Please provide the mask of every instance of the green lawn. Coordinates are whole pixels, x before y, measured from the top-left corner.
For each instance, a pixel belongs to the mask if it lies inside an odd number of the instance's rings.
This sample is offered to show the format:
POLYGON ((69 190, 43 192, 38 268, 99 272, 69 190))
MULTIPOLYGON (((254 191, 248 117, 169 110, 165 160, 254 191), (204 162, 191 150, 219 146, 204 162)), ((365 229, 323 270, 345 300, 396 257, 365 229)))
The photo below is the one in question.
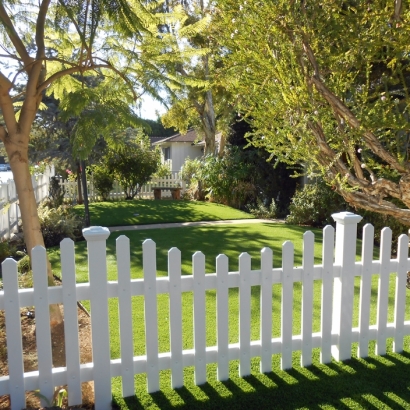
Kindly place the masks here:
MULTIPOLYGON (((120 226, 179 222, 210 221, 242 219, 251 219, 255 217, 250 214, 230 207, 215 203, 177 200, 134 200, 130 201, 110 202, 97 202, 89 204, 90 212, 91 225, 98 226, 120 226)), ((80 214, 84 214, 84 206, 76 205, 75 210, 80 214)))
MULTIPOLYGON (((385 358, 373 356, 365 360, 354 359, 343 364, 335 362, 325 366, 319 364, 319 351, 314 350, 314 365, 308 369, 299 368, 300 356, 299 351, 294 354, 294 369, 286 372, 280 371, 280 355, 273 355, 272 362, 274 372, 266 375, 259 374, 259 358, 252 359, 252 376, 242 379, 238 377, 238 362, 231 362, 230 381, 221 383, 216 380, 216 364, 207 365, 208 383, 199 387, 194 385, 192 368, 185 369, 185 387, 174 391, 170 387, 170 371, 161 371, 161 392, 151 395, 146 393, 146 375, 136 375, 136 396, 128 399, 121 398, 121 382, 119 378, 113 379, 113 392, 116 405, 121 408, 151 408, 156 409, 175 408, 224 408, 243 409, 258 406, 262 408, 324 408, 328 409, 351 408, 410 408, 410 384, 408 376, 410 354, 408 350, 402 355, 389 354, 385 358)), ((190 227, 126 232, 131 244, 132 278, 142 278, 141 243, 149 237, 157 243, 158 276, 167 275, 167 250, 176 245, 182 252, 182 274, 191 274, 191 255, 199 249, 206 255, 206 269, 207 273, 215 271, 215 257, 220 253, 225 253, 230 259, 230 270, 237 270, 239 253, 246 251, 253 257, 252 268, 259 269, 259 255, 261 247, 268 246, 274 250, 274 267, 280 266, 281 245, 286 240, 293 240, 295 247, 295 265, 301 265, 302 236, 306 228, 276 224, 263 223, 208 227, 190 227)), ((144 317, 143 297, 133 297, 134 355, 145 355, 144 317)), ((169 313, 167 295, 158 295, 158 313, 159 345, 160 352, 169 351, 168 319, 169 313)), ((193 348, 192 293, 183 293, 183 349, 193 348)), ((239 341, 238 322, 239 297, 237 289, 231 289, 229 295, 229 338, 231 343, 239 341)), ((216 291, 207 291, 207 346, 216 345, 216 291)), ((110 299, 109 304, 112 359, 120 356, 118 321, 118 308, 116 300, 110 299)), ((251 340, 259 340, 259 287, 252 287, 252 316, 251 340)), ((76 244, 77 275, 80 282, 87 281, 86 244, 81 242, 76 244)), ((294 303, 293 334, 301 334, 301 283, 294 283, 294 303)), ((273 300, 273 337, 280 337, 280 285, 274 285, 272 290, 273 300)), ((109 280, 116 280, 115 249, 115 240, 121 233, 116 232, 111 235, 107 242, 109 280)), ((314 331, 320 331, 320 281, 316 281, 314 288, 314 331)), ((371 323, 376 323, 377 281, 376 275, 373 281, 371 323)), ((315 264, 321 261, 321 230, 313 230, 316 236, 315 264)), ((356 278, 355 291, 354 327, 358 325, 358 307, 360 283, 356 278)), ((55 272, 59 270, 59 250, 51 249, 50 258, 55 272)), ((390 300, 394 300, 394 283, 393 276, 390 285, 390 300)), ((392 320, 393 309, 389 308, 389 321, 392 320)), ((410 291, 406 302, 410 305, 410 291)), ((410 338, 406 338, 406 346, 409 346, 410 338)), ((405 320, 410 320, 409 310, 405 320)), ((357 346, 353 346, 353 354, 357 346)))

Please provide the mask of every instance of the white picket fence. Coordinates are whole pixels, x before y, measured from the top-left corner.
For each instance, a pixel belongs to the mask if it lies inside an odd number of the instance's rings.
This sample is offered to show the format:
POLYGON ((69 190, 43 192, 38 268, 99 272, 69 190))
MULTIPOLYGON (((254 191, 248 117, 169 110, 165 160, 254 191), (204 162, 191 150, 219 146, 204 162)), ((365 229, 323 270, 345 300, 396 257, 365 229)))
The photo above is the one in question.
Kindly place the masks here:
MULTIPOLYGON (((182 189, 182 194, 185 187, 185 182, 182 178, 179 172, 172 172, 169 176, 162 178, 152 178, 147 184, 142 186, 140 191, 137 197, 144 199, 154 199, 153 187, 175 187, 180 186, 182 189)), ((74 200, 77 198, 77 182, 65 180, 61 183, 65 190, 65 197, 74 200)), ((114 181, 114 185, 108 199, 113 200, 121 200, 125 199, 125 194, 118 181, 114 181)), ((91 177, 87 182, 88 195, 89 201, 96 201, 101 200, 101 197, 95 188, 91 177)), ((162 191, 162 198, 171 198, 171 191, 166 190, 162 191)))
MULTIPOLYGON (((14 180, 10 180, 6 183, 0 183, 0 238, 6 239, 10 238, 11 234, 18 230, 18 222, 21 217, 18 203, 18 199, 14 180)), ((44 173, 32 177, 32 181, 37 203, 39 203, 49 195, 49 183, 50 177, 54 175, 54 166, 51 167, 46 169, 44 173)))
POLYGON ((391 229, 384 228, 379 260, 373 260, 374 227, 365 225, 363 236, 362 259, 356 262, 356 246, 357 224, 362 217, 344 212, 335 215, 336 235, 333 227, 327 226, 323 233, 323 256, 321 265, 314 265, 314 235, 307 231, 303 237, 303 263, 301 267, 294 267, 294 248, 291 242, 284 242, 282 250, 282 266, 274 269, 272 249, 264 248, 261 252, 261 269, 252 270, 250 254, 242 253, 239 258, 239 272, 229 272, 227 256, 219 255, 216 259, 216 273, 205 275, 205 257, 200 251, 194 254, 192 260, 193 275, 181 275, 181 252, 173 247, 168 254, 168 277, 157 277, 155 243, 149 239, 143 243, 143 279, 130 280, 130 245, 127 237, 121 235, 116 242, 117 249, 118 281, 107 282, 106 242, 110 231, 106 228, 94 227, 83 230, 88 249, 89 283, 76 284, 74 244, 69 238, 61 242, 62 286, 47 288, 45 250, 39 246, 33 250, 34 289, 18 289, 16 261, 9 259, 2 263, 4 291, 0 292, 0 309, 5 309, 9 376, 0 377, 0 395, 10 394, 13 409, 25 408, 25 391, 39 389, 43 397, 52 398, 54 386, 67 385, 69 405, 81 404, 81 381, 95 381, 95 409, 110 409, 112 397, 111 377, 121 376, 123 397, 134 395, 134 374, 146 373, 148 393, 159 390, 159 370, 170 369, 172 388, 183 386, 184 367, 195 366, 195 384, 206 383, 206 363, 217 363, 217 378, 221 381, 229 379, 229 361, 238 359, 240 377, 250 374, 250 358, 260 357, 260 372, 272 372, 272 354, 281 354, 281 369, 292 368, 292 352, 301 350, 301 367, 312 364, 312 349, 321 348, 321 363, 351 358, 351 343, 358 343, 358 357, 367 357, 369 340, 376 340, 376 355, 386 354, 386 338, 394 338, 393 351, 403 351, 404 336, 410 334, 410 321, 405 321, 406 301, 406 276, 410 266, 408 236, 402 235, 399 239, 397 259, 391 259, 391 229), (20 307, 35 306, 38 354, 38 371, 24 373, 21 338, 20 307), (49 303, 64 303, 67 368, 52 368, 49 315, 49 303), (79 354, 77 304, 78 300, 90 300, 92 336, 93 363, 80 364, 79 354), (144 296, 146 354, 134 357, 131 296, 144 296), (169 294, 169 316, 170 352, 159 354, 157 298, 159 294, 169 294), (183 350, 181 292, 193 292, 194 349, 183 350), (108 298, 118 298, 121 342, 121 358, 110 359, 108 298), (206 313, 205 292, 216 289, 217 345, 206 346, 206 313), (239 288, 239 343, 229 343, 228 288, 239 288), (260 340, 251 340, 251 286, 260 286, 260 340), (272 338, 272 288, 273 284, 281 284, 281 337, 272 338), (293 301, 294 282, 302 283, 302 326, 300 335, 292 335, 293 301), (321 284, 321 330, 313 333, 313 284, 318 279, 321 284), (370 326, 371 292, 371 278, 373 274, 379 275, 377 303, 377 323, 370 326), (359 327, 353 327, 354 276, 360 276, 359 327), (389 294, 389 278, 392 273, 395 277, 394 321, 388 324, 389 294))

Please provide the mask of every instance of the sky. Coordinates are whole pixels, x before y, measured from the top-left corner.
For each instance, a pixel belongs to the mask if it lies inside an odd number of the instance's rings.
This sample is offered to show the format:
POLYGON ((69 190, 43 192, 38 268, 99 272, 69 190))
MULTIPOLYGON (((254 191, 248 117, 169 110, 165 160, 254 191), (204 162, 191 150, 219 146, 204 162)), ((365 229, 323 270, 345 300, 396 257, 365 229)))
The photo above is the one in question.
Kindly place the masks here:
POLYGON ((141 108, 141 109, 138 113, 141 118, 153 120, 157 120, 157 116, 156 111, 158 111, 160 115, 164 114, 166 110, 164 106, 157 101, 148 96, 143 96, 143 102, 141 108))

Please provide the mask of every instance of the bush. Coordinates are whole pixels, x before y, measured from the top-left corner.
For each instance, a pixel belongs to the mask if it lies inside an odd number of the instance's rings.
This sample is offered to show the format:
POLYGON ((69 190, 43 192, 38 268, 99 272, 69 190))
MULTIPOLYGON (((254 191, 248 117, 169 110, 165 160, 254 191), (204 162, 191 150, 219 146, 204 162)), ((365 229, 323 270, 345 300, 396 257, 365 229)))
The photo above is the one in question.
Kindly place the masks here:
POLYGON ((63 204, 64 200, 65 191, 63 187, 60 185, 60 181, 58 177, 54 176, 50 178, 49 193, 49 197, 53 205, 52 206, 57 208, 63 204))
POLYGON ((247 208, 249 212, 253 215, 258 218, 268 219, 272 219, 276 218, 277 213, 276 212, 276 204, 273 198, 271 201, 271 205, 267 206, 263 203, 261 199, 257 198, 256 205, 252 206, 253 205, 248 205, 247 208))
POLYGON ((70 238, 73 240, 78 240, 82 235, 83 220, 78 215, 74 213, 71 206, 63 205, 57 208, 49 208, 46 203, 41 203, 38 210, 41 228, 43 235, 46 248, 56 246, 65 238, 70 238))
POLYGON ((108 170, 107 166, 101 164, 98 165, 94 165, 91 167, 92 171, 93 179, 94 186, 97 191, 104 201, 108 199, 110 193, 113 188, 114 180, 114 174, 108 170))
POLYGON ((293 224, 308 225, 316 227, 321 227, 330 224, 334 224, 334 219, 330 216, 335 213, 348 210, 349 207, 342 197, 334 191, 323 181, 318 179, 315 183, 305 185, 301 190, 297 190, 293 197, 289 208, 290 212, 286 219, 286 223, 293 224))

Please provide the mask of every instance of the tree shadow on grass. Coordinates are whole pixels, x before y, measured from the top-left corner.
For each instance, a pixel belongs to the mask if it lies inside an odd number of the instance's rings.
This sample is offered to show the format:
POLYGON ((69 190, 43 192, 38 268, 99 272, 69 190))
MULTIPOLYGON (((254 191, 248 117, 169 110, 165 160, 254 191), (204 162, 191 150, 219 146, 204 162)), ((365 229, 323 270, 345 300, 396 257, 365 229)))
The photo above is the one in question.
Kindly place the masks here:
MULTIPOLYGON (((176 406, 171 404, 167 393, 159 392, 149 395, 157 408, 163 409, 180 408, 213 409, 287 409, 301 408, 318 409, 326 405, 339 409, 364 408, 385 408, 400 409, 407 408, 410 398, 410 382, 408 377, 410 353, 405 352, 401 355, 391 353, 381 357, 376 356, 363 359, 352 359, 341 363, 335 362, 325 365, 317 363, 307 368, 294 368, 287 371, 277 371, 266 374, 256 374, 248 376, 243 379, 236 377, 224 382, 211 381, 200 386, 189 386, 176 389, 175 393, 179 396, 181 404, 176 406), (226 394, 220 394, 222 385, 226 394), (202 399, 198 400, 198 391, 202 399), (245 382, 248 387, 242 388, 245 382)), ((132 397, 124 400, 129 409, 138 409, 146 408, 139 397, 132 397)))

